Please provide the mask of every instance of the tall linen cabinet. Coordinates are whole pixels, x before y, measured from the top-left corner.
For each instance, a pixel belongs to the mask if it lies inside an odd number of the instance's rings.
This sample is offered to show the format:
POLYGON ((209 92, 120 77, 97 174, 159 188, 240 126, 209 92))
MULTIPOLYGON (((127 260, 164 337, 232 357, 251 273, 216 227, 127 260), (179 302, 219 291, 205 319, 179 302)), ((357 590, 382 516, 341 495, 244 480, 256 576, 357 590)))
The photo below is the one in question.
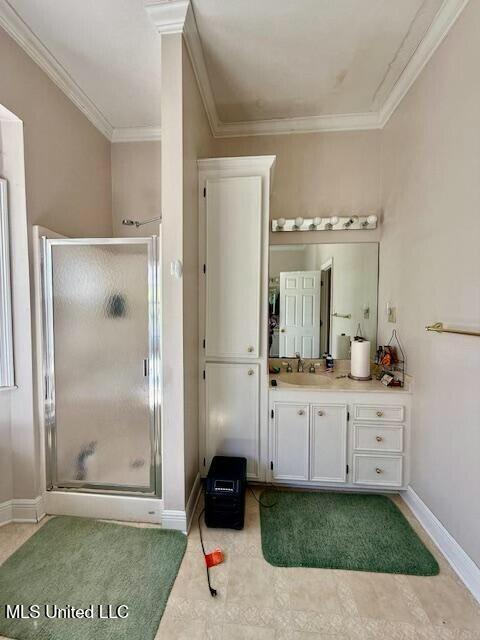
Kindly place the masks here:
POLYGON ((200 436, 200 470, 202 477, 207 474, 213 455, 245 456, 247 460, 247 473, 250 480, 262 481, 266 480, 266 464, 268 452, 268 290, 269 202, 275 156, 204 159, 198 161, 199 179, 199 252, 200 436))

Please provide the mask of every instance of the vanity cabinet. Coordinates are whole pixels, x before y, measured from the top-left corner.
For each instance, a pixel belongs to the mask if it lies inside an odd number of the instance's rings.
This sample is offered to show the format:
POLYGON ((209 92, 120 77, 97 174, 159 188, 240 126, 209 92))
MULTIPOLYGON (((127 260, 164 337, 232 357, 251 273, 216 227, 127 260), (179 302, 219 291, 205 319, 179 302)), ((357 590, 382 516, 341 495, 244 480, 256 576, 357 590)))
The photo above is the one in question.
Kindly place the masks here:
POLYGON ((293 386, 283 387, 270 388, 269 481, 276 484, 284 484, 308 487, 343 487, 362 490, 389 491, 403 489, 408 486, 409 470, 410 392, 400 390, 368 392, 341 390, 307 390, 293 386))
POLYGON ((347 406, 343 404, 318 404, 287 402, 274 402, 272 409, 273 431, 271 440, 272 456, 270 463, 272 478, 276 481, 346 482, 347 430, 347 406))

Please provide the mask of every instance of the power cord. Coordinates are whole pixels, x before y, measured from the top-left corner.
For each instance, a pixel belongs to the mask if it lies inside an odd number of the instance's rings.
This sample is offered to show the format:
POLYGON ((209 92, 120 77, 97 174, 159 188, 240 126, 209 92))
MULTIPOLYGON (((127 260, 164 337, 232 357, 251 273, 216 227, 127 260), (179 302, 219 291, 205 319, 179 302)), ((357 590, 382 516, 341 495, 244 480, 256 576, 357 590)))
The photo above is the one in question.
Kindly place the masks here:
POLYGON ((267 504, 262 502, 255 494, 251 486, 249 485, 247 485, 248 490, 249 489, 257 503, 263 507, 268 508, 274 507, 277 503, 278 502, 274 502, 273 504, 267 504))
MULTIPOLYGON (((201 519, 206 509, 203 509, 200 513, 198 517, 198 523, 200 538, 201 545, 204 557, 206 556, 202 533, 201 523, 201 519)), ((206 563, 206 567, 208 586, 212 597, 217 597, 217 591, 211 586, 210 579, 209 571, 209 567, 206 563)))

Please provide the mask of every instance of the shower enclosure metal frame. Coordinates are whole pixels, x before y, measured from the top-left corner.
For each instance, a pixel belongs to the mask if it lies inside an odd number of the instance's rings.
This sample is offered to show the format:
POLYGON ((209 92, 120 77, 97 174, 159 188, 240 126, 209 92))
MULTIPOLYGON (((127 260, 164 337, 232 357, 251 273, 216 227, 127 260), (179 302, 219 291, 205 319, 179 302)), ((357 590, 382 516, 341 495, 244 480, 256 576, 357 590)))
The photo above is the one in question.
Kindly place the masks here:
POLYGON ((41 252, 43 339, 44 414, 46 463, 46 490, 52 490, 103 493, 154 497, 162 497, 161 446, 161 366, 159 324, 160 313, 158 243, 158 236, 138 238, 49 238, 41 236, 41 252), (148 400, 149 404, 151 457, 150 464, 150 487, 144 487, 115 484, 103 484, 80 481, 57 482, 56 457, 55 371, 53 296, 53 272, 52 245, 83 245, 87 246, 132 245, 133 243, 147 246, 148 274, 148 342, 149 346, 148 363, 148 400))

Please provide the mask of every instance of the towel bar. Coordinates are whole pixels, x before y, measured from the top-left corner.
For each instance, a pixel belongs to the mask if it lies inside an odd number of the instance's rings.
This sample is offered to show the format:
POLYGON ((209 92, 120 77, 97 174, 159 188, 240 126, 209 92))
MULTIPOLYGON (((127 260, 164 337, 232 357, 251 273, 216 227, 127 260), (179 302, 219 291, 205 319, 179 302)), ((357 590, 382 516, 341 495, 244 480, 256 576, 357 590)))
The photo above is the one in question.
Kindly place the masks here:
POLYGON ((429 325, 425 327, 427 331, 431 331, 439 333, 449 333, 467 335, 472 336, 476 336, 480 337, 480 332, 463 330, 459 329, 449 329, 444 327, 442 322, 437 322, 432 325, 429 325))

